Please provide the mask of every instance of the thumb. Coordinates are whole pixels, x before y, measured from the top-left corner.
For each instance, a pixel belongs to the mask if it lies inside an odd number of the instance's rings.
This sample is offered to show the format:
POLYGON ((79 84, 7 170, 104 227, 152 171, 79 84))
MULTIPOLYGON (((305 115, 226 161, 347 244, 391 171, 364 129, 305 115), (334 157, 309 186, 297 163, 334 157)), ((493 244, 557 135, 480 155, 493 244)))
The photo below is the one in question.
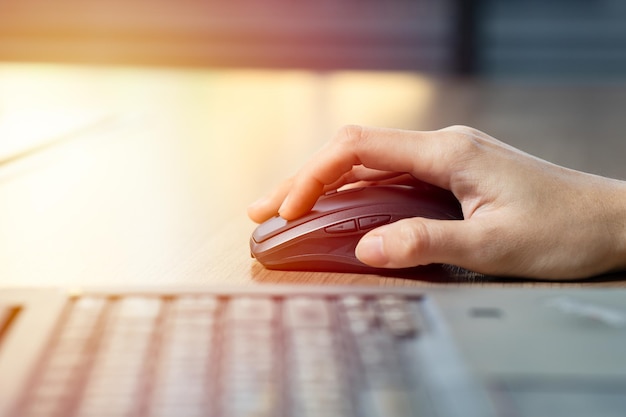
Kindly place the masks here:
POLYGON ((391 224, 377 228, 363 236, 355 250, 357 258, 364 263, 374 267, 393 268, 402 268, 435 263, 465 264, 467 248, 471 247, 469 229, 467 220, 437 220, 417 217, 408 219, 403 219, 391 224))

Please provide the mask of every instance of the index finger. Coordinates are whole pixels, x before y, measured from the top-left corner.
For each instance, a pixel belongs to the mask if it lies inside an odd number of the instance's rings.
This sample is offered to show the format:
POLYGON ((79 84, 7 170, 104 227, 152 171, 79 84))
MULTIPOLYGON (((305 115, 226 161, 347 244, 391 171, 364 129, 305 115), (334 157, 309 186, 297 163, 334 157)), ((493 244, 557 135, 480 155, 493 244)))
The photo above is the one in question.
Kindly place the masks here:
POLYGON ((384 171, 409 173, 421 180, 443 188, 450 189, 450 177, 452 157, 446 150, 445 131, 425 132, 355 126, 346 126, 339 131, 336 137, 324 147, 293 177, 290 189, 279 209, 280 216, 289 220, 299 217, 311 209, 327 185, 335 183, 344 175, 352 170, 354 166, 362 165, 368 168, 384 171))

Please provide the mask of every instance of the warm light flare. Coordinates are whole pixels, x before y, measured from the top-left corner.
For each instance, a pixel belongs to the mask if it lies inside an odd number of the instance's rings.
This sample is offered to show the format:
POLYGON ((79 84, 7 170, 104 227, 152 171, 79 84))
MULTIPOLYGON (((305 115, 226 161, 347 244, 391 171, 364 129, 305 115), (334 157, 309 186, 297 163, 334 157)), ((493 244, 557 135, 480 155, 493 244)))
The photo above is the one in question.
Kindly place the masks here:
POLYGON ((57 284, 88 281, 139 282, 157 271, 172 271, 188 258, 190 243, 204 241, 229 218, 244 217, 247 205, 295 170, 344 124, 353 123, 418 129, 428 116, 428 107, 435 93, 435 86, 422 76, 406 73, 277 71, 244 69, 214 70, 125 67, 98 67, 40 64, 0 64, 0 159, 4 161, 0 168, 0 274, 25 284, 57 284), (37 254, 37 262, 23 262, 31 252, 37 254), (82 270, 99 271, 85 278, 82 270))

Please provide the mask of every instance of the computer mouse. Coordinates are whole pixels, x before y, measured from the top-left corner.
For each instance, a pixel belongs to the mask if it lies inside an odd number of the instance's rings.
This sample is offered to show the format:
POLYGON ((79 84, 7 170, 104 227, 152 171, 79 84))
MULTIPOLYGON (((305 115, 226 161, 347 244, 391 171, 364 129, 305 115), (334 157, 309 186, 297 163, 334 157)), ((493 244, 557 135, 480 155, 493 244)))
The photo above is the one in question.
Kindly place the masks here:
POLYGON ((388 274, 391 270, 371 267, 356 259, 355 252, 356 244, 364 234, 376 227, 406 218, 419 217, 450 220, 463 220, 461 205, 451 192, 429 185, 417 187, 401 185, 373 185, 364 187, 331 192, 321 197, 309 213, 295 220, 288 221, 278 216, 270 218, 255 229, 250 239, 251 255, 267 268, 281 270, 326 271, 359 273, 388 274))

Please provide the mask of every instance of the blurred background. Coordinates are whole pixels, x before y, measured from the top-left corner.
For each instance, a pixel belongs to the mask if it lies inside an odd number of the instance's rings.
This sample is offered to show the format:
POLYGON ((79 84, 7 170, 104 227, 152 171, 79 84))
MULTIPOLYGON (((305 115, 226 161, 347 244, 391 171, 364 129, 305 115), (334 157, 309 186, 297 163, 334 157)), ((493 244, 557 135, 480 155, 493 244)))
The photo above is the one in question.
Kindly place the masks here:
POLYGON ((68 62, 167 65, 331 69, 374 69, 419 71, 437 74, 470 75, 484 77, 624 77, 626 73, 626 2, 619 0, 323 0, 105 0, 7 0, 0 3, 0 59, 15 61, 47 60, 68 62))

